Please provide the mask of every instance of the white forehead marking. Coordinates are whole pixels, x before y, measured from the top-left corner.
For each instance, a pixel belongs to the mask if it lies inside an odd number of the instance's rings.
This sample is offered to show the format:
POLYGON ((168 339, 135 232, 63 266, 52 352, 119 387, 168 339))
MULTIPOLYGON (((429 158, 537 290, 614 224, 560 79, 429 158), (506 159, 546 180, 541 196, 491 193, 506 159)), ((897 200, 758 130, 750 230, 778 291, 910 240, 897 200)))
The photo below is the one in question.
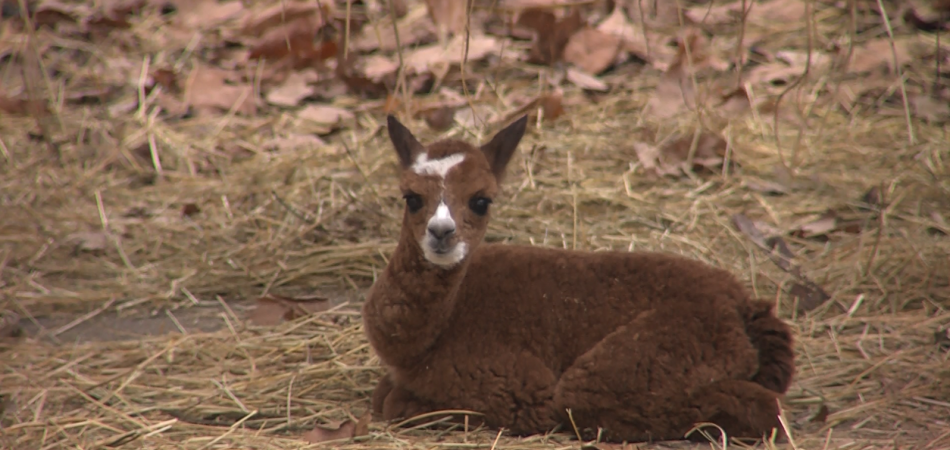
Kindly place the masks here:
POLYGON ((444 179, 449 171, 464 160, 465 156, 462 152, 450 155, 440 159, 433 160, 429 160, 426 153, 421 153, 417 158, 411 168, 414 172, 420 175, 436 175, 444 179))

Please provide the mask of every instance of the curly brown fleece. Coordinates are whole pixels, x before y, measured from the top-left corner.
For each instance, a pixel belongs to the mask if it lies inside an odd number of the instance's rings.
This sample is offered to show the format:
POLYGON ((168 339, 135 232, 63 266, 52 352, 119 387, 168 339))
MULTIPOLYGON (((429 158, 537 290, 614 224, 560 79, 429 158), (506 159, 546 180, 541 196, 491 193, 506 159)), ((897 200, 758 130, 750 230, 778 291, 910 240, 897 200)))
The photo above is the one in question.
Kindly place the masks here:
POLYGON ((372 288, 362 311, 367 338, 388 370, 373 394, 373 410, 387 421, 442 409, 466 409, 483 413, 485 424, 521 435, 547 432, 559 425, 570 425, 567 410, 579 428, 594 431, 602 427, 606 441, 634 441, 680 439, 697 422, 716 422, 731 436, 759 438, 779 428, 777 399, 787 390, 794 372, 791 329, 774 315, 770 303, 754 300, 730 273, 694 260, 663 253, 589 252, 527 246, 481 244, 489 215, 475 217, 465 207, 471 195, 493 195, 526 125, 522 118, 480 148, 461 141, 447 139, 424 148, 403 125, 390 116, 389 133, 404 168, 400 187, 424 200, 423 214, 406 209, 400 241, 386 268, 372 288), (433 185, 409 168, 422 151, 431 159, 462 152, 465 160, 444 179, 442 196, 459 219, 458 241, 468 244, 468 255, 454 267, 442 267, 426 261, 419 236, 426 234, 424 219, 438 205, 433 185))

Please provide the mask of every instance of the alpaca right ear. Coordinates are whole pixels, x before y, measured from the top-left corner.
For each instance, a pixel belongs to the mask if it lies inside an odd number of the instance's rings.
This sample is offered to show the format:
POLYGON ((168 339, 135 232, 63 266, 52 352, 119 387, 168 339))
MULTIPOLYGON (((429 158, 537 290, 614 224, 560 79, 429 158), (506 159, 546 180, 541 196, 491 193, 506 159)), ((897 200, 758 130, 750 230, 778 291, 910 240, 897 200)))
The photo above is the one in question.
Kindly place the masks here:
POLYGON ((481 149, 487 158, 493 173, 499 182, 503 179, 506 167, 525 132, 527 123, 527 114, 497 133, 489 142, 481 146, 481 149))
POLYGON ((392 115, 387 115, 387 126, 390 139, 396 151, 403 169, 408 169, 412 164, 416 155, 425 151, 424 147, 413 135, 409 129, 402 124, 392 115))

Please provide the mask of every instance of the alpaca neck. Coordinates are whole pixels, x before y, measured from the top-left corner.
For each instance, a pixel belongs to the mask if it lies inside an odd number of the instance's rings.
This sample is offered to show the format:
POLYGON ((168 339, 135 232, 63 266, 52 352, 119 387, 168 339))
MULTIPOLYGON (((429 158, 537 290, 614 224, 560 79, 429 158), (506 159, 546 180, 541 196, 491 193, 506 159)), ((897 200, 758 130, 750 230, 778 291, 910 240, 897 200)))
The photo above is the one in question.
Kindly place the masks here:
POLYGON ((432 346, 447 325, 455 304, 456 294, 467 269, 467 260, 449 269, 440 268, 427 261, 419 247, 404 237, 394 252, 388 265, 371 289, 363 309, 364 327, 371 343, 382 361, 389 366, 404 367, 419 362, 419 357, 432 346))

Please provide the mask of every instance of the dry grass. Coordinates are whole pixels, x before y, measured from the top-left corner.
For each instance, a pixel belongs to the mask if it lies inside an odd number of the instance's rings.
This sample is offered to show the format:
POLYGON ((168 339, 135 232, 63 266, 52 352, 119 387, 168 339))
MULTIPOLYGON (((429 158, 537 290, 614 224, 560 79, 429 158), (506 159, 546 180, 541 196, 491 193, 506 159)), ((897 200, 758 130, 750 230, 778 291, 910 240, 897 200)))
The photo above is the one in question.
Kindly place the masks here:
MULTIPOLYGON (((642 174, 630 144, 635 127, 655 126, 639 114, 659 76, 653 69, 634 73, 627 67, 608 77, 623 87, 595 102, 576 101, 564 118, 528 131, 489 231, 489 240, 596 249, 662 250, 685 254, 737 272, 760 297, 773 299, 798 332, 799 375, 783 403, 796 448, 950 448, 950 369, 947 351, 935 344, 934 333, 950 323, 950 240, 930 213, 950 211, 950 143, 946 128, 913 119, 915 143, 909 144, 904 112, 881 101, 847 114, 819 102, 806 130, 790 124, 780 128, 781 156, 766 116, 733 122, 724 132, 742 169, 731 174, 657 179, 642 174), (827 242, 785 236, 805 274, 829 292, 832 300, 805 315, 796 313, 787 290, 794 280, 734 228, 729 217, 740 212, 786 232, 830 208, 845 208, 862 221, 861 233, 834 233, 827 242), (748 180, 769 179, 781 160, 791 161, 799 186, 785 196, 768 196, 745 187, 748 180), (873 186, 882 186, 888 203, 882 214, 858 208, 861 195, 873 186)), ((355 123, 330 138, 328 146, 288 152, 264 152, 261 142, 296 125, 279 111, 253 118, 230 117, 167 123, 136 114, 111 118, 104 105, 64 105, 55 101, 48 142, 33 140, 23 131, 36 129, 35 119, 3 116, 0 126, 0 308, 28 316, 93 310, 106 304, 125 315, 243 301, 267 292, 289 294, 366 289, 394 246, 400 212, 393 154, 381 130, 381 112, 357 113, 355 123), (132 150, 151 139, 162 154, 162 174, 132 150), (108 233, 102 248, 81 252, 75 232, 108 233), (221 152, 234 143, 250 151, 240 159, 221 152), (198 205, 200 213, 182 218, 183 204, 198 205)), ((2 342, 0 448, 299 448, 299 435, 315 423, 355 417, 366 411, 379 366, 363 335, 355 303, 329 312, 266 329, 250 327, 222 305, 218 319, 227 325, 213 333, 183 332, 133 341, 62 343, 31 339, 2 342)), ((437 428, 396 430, 374 422, 369 434, 340 448, 578 448, 567 434, 519 439, 492 432, 437 428)), ((538 88, 520 66, 498 76, 500 91, 530 95, 538 88)), ((134 62, 148 49, 88 48, 94 58, 64 74, 94 73, 107 55, 125 51, 134 62)), ((830 38, 847 33, 842 17, 822 9, 817 34, 830 38)), ((446 135, 474 140, 491 130, 453 130, 437 136, 420 121, 406 120, 426 140, 446 135)), ((922 61, 905 72, 908 81, 927 86, 933 71, 922 61)), ((799 27, 775 37, 783 45, 804 48, 799 27)), ((64 93, 69 80, 62 74, 44 88, 56 99, 64 93)), ((510 109, 503 96, 480 104, 500 114, 510 109)), ((158 31, 144 20, 132 32, 145 36, 158 31)), ((835 79, 803 82, 802 93, 835 79)), ((35 38, 44 45, 58 38, 46 31, 35 38)), ((47 65, 58 65, 56 53, 44 54, 47 65)), ((565 98, 581 99, 582 94, 570 87, 565 98)), ((355 98, 337 102, 355 108, 355 98)))

